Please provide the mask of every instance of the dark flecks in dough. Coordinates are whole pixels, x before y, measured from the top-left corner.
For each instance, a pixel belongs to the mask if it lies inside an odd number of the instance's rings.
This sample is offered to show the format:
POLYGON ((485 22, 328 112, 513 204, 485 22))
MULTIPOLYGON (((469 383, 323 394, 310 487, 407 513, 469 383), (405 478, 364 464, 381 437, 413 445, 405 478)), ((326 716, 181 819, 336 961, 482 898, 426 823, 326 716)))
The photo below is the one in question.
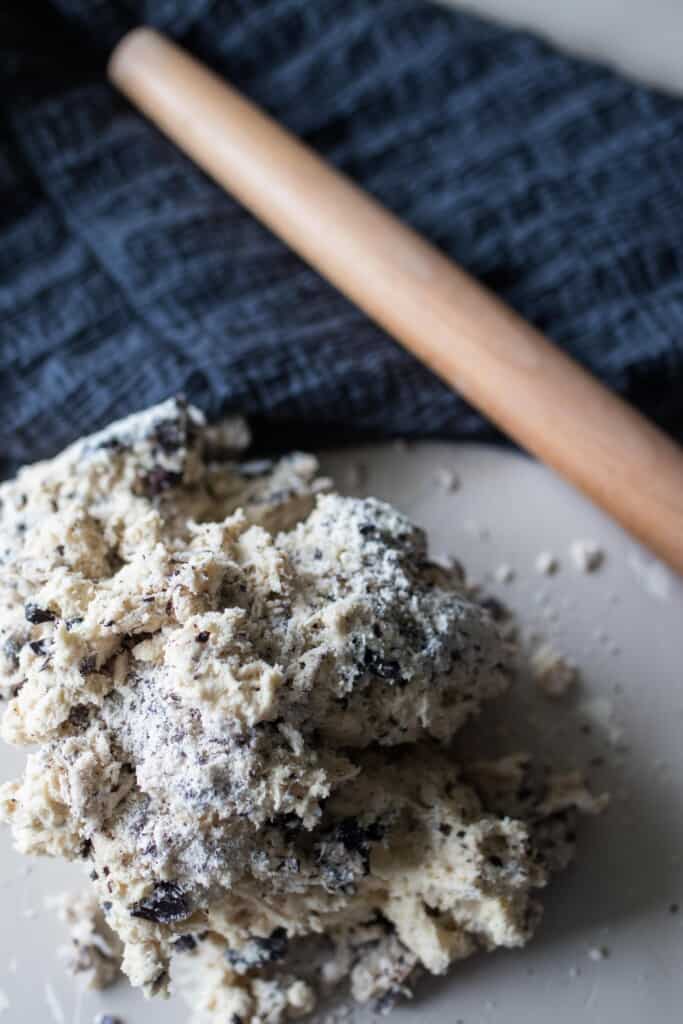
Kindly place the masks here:
POLYGON ((31 602, 25 605, 24 611, 26 620, 32 624, 40 624, 54 621, 57 617, 55 612, 48 608, 42 608, 31 602))
POLYGON ((152 894, 132 905, 130 912, 131 916, 141 918, 156 923, 166 924, 184 920, 191 914, 186 895, 178 885, 172 882, 156 882, 152 894))

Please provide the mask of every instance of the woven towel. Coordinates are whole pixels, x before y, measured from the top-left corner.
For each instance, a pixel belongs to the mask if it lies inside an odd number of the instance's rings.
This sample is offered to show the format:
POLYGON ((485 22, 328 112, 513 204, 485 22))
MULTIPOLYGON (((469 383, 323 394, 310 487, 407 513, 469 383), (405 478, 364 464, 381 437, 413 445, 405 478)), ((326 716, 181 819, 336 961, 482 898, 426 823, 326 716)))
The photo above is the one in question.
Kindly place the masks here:
POLYGON ((106 55, 126 28, 143 21, 163 29, 229 79, 478 277, 606 381, 679 437, 683 430, 683 102, 637 86, 601 67, 569 58, 530 36, 414 0, 7 0, 0 13, 0 445, 5 474, 20 462, 50 455, 74 437, 175 392, 183 392, 213 416, 238 409, 253 418, 262 444, 306 445, 388 436, 463 438, 492 437, 492 428, 214 185, 108 86, 103 75, 106 55))

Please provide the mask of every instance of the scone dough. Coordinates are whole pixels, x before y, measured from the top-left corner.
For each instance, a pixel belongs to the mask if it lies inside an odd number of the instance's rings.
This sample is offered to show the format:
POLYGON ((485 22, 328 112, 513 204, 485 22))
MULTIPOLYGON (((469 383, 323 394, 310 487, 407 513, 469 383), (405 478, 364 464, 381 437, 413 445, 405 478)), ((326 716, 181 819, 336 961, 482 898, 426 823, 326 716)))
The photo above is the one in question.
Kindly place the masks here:
MULTIPOLYGON (((296 454, 274 461, 245 461, 238 456, 248 436, 240 421, 209 429, 198 411, 174 399, 114 425, 2 485, 0 643, 5 710, 1 731, 8 742, 32 747, 23 777, 0 789, 0 810, 22 852, 84 859, 99 903, 124 947, 123 970, 150 995, 168 991, 170 962, 181 957, 199 967, 197 1019, 274 1022, 306 1014, 315 1002, 315 982, 289 969, 290 951, 308 935, 327 936, 332 950, 326 974, 348 974, 359 999, 380 998, 402 991, 417 966, 438 973, 475 949, 523 944, 539 916, 534 894, 548 879, 535 815, 487 808, 446 750, 446 743, 483 702, 504 692, 510 678, 505 647, 488 612, 467 596, 460 574, 429 563, 424 535, 394 508, 374 499, 351 499, 330 493, 311 456, 296 454)), ((564 828, 572 798, 548 812, 564 828)))

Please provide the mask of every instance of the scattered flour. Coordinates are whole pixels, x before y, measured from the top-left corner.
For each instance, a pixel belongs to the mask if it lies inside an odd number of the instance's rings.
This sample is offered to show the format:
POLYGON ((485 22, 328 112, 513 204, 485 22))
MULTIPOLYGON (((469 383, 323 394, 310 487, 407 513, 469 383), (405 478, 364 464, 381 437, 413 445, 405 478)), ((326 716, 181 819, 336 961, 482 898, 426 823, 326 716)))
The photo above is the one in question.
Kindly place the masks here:
POLYGON ((660 562, 644 556, 637 550, 632 550, 628 557, 628 564, 645 591, 654 597, 662 601, 669 601, 674 579, 672 572, 660 562))
POLYGON ((55 1024, 66 1024, 66 1019, 64 1011, 60 1002, 52 986, 49 982, 45 982, 44 991, 45 1001, 55 1024))
POLYGON ((490 537, 490 532, 489 528, 473 519, 466 519, 463 523, 463 528, 466 533, 477 537, 480 541, 487 541, 490 537))

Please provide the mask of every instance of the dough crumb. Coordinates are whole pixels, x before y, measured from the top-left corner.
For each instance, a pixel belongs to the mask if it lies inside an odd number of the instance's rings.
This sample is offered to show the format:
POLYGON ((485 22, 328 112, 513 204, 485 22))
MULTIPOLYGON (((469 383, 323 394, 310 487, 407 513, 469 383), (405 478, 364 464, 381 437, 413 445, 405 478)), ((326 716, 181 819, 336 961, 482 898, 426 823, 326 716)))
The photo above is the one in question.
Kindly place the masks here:
POLYGON ((598 962, 608 958, 609 956, 609 951, 607 947, 603 946, 593 947, 588 951, 588 958, 594 962, 598 962))
POLYGON ((513 567, 506 563, 503 563, 496 568, 494 572, 494 577, 497 582, 504 584, 509 584, 515 579, 516 573, 513 567))
POLYGON ((577 684, 579 677, 579 671, 576 665, 557 651, 550 643, 545 642, 532 653, 530 660, 530 665, 534 681, 545 696, 554 699, 563 697, 577 684))
POLYGON ((452 468, 446 466, 442 466, 437 468, 434 474, 434 481, 441 489, 449 493, 455 492, 460 489, 461 483, 459 476, 452 468))
POLYGON ((124 1024, 123 1019, 118 1016, 114 1016, 107 1013, 100 1013, 94 1019, 93 1024, 124 1024))
POLYGON ((603 564, 605 557, 604 551, 598 543, 592 540, 582 539, 576 539, 570 546, 570 556, 575 567, 579 571, 585 573, 591 573, 599 569, 603 564))
POLYGON ((94 894, 87 890, 75 895, 71 893, 62 893, 55 902, 59 919, 68 927, 69 943, 61 947, 58 952, 69 973, 78 979, 86 990, 102 990, 112 985, 120 976, 121 961, 123 953, 123 946, 117 935, 108 925, 103 911, 94 894))
POLYGON ((536 572, 542 575, 553 575, 559 570, 559 561, 551 552, 545 551, 541 551, 537 556, 534 563, 534 567, 536 572))
POLYGON ((621 748, 624 743, 624 733, 622 728, 615 722, 613 708, 611 701, 603 697, 593 697, 582 702, 579 707, 579 711, 583 716, 589 726, 595 726, 603 732, 611 746, 621 748))

